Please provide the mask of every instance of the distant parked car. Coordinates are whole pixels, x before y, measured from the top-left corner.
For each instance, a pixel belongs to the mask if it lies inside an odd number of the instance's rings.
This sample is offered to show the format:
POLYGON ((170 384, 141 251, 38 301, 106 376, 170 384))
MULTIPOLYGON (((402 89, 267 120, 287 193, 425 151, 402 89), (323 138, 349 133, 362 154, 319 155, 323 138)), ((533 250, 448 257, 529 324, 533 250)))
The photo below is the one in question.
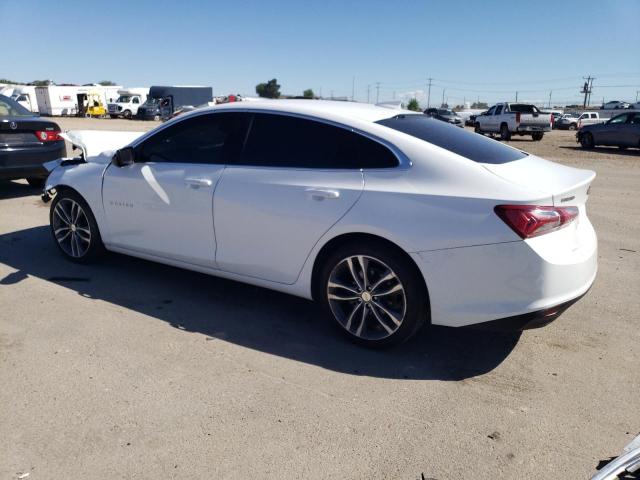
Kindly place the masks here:
POLYGON ((451 110, 439 108, 430 108, 424 111, 424 113, 429 116, 438 120, 444 121, 457 126, 463 127, 463 122, 461 117, 451 110))
POLYGON ((592 148, 599 145, 606 146, 616 146, 623 150, 631 147, 640 148, 640 112, 630 112, 618 115, 603 123, 585 126, 580 129, 576 134, 576 138, 583 148, 592 148))
POLYGON ((560 129, 565 130, 563 129, 576 130, 577 128, 578 120, 581 114, 575 113, 567 113, 564 114, 554 121, 554 128, 560 129))
POLYGON ((477 115, 482 115, 486 114, 486 111, 485 111, 478 114, 471 114, 465 122, 465 126, 475 126, 476 118, 479 116, 477 115))
POLYGON ((626 102, 618 101, 610 101, 604 104, 603 103, 602 109, 624 109, 629 108, 630 104, 626 102))
POLYGON ((48 174, 43 165, 46 162, 66 156, 65 141, 59 136, 60 128, 56 123, 41 118, 6 96, 0 95, 0 179, 8 180, 26 178, 29 184, 35 187, 42 187, 48 174))
POLYGON ((535 105, 518 103, 498 103, 490 108, 485 114, 476 117, 475 131, 482 134, 487 133, 491 134, 499 133, 502 140, 509 140, 512 135, 531 135, 534 141, 538 141, 542 139, 545 132, 551 131, 552 125, 552 117, 551 113, 545 113, 540 111, 535 105))

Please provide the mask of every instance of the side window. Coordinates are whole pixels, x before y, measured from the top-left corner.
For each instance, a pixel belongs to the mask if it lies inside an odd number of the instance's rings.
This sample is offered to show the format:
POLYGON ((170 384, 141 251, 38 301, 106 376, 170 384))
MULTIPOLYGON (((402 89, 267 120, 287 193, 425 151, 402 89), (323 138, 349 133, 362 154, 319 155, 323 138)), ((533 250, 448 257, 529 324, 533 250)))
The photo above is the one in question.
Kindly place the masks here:
POLYGON ((595 119, 597 119, 597 114, 595 113, 591 113, 590 116, 590 118, 595 119))
POLYGON ((640 125, 640 113, 635 113, 630 123, 636 125, 640 125))
POLYGON ((132 99, 132 103, 135 104, 139 104, 140 102, 140 101, 139 97, 135 97, 132 99))
POLYGON ((499 107, 498 105, 495 111, 495 115, 500 115, 502 113, 503 105, 499 105, 499 107))
POLYGON ((618 124, 625 123, 628 117, 628 114, 625 114, 614 117, 607 123, 614 124, 618 124))
POLYGON ((388 148, 375 141, 343 128, 316 121, 285 115, 256 113, 240 161, 244 165, 297 168, 338 169, 383 168, 398 166, 398 159, 388 148))
POLYGON ((495 106, 493 106, 487 111, 486 115, 488 115, 486 116, 493 115, 494 112, 496 108, 495 106))
POLYGON ((231 163, 235 161, 239 154, 246 131, 248 115, 241 113, 229 112, 196 116, 179 122, 159 132, 148 139, 144 143, 137 147, 137 162, 203 163, 208 164, 216 164, 231 163))

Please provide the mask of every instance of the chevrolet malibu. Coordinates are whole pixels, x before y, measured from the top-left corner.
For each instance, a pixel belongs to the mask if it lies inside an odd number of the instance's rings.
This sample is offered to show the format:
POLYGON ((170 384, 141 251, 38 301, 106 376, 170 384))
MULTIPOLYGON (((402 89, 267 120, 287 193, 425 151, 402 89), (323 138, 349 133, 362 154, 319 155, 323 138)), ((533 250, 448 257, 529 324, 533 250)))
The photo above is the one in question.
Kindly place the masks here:
POLYGON ((348 337, 372 348, 408 340, 423 324, 523 330, 548 324, 589 289, 597 271, 597 239, 585 209, 593 172, 559 165, 421 114, 355 103, 305 100, 283 100, 221 105, 185 114, 147 133, 69 132, 65 136, 84 151, 82 157, 51 162, 44 197, 55 195, 49 212, 52 237, 65 258, 82 263, 94 260, 108 250, 285 292, 317 301, 348 337))

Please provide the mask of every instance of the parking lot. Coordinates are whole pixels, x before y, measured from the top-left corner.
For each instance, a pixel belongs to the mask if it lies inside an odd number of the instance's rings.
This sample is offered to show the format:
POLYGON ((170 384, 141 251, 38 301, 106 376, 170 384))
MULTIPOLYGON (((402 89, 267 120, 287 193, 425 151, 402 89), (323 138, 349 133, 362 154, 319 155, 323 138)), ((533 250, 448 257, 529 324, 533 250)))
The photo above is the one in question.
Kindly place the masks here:
MULTIPOLYGON (((585 152, 575 142, 575 132, 553 130, 539 142, 516 136, 509 144, 552 160, 598 172, 586 208, 599 236, 599 274, 590 292, 551 326, 514 335, 442 328, 425 329, 407 344, 388 351, 367 351, 348 342, 307 301, 263 289, 114 254, 95 266, 81 266, 64 261, 48 231, 48 207, 24 181, 0 182, 0 406, 0 477, 10 479, 29 473, 29 479, 78 478, 397 478, 401 479, 510 478, 588 478, 600 461, 616 455, 639 431, 640 368, 640 151, 603 148, 585 152)), ((158 123, 137 121, 57 118, 62 129, 148 130, 158 123)))

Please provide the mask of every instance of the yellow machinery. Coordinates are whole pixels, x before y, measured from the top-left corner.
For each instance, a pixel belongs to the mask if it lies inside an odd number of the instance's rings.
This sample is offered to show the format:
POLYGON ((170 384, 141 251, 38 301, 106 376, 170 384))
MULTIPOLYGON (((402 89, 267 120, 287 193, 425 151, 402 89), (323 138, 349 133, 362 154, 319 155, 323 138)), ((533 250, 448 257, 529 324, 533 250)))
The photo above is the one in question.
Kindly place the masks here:
POLYGON ((102 117, 106 116, 107 111, 103 101, 102 95, 96 91, 90 91, 86 93, 78 94, 78 115, 88 117, 102 117))

